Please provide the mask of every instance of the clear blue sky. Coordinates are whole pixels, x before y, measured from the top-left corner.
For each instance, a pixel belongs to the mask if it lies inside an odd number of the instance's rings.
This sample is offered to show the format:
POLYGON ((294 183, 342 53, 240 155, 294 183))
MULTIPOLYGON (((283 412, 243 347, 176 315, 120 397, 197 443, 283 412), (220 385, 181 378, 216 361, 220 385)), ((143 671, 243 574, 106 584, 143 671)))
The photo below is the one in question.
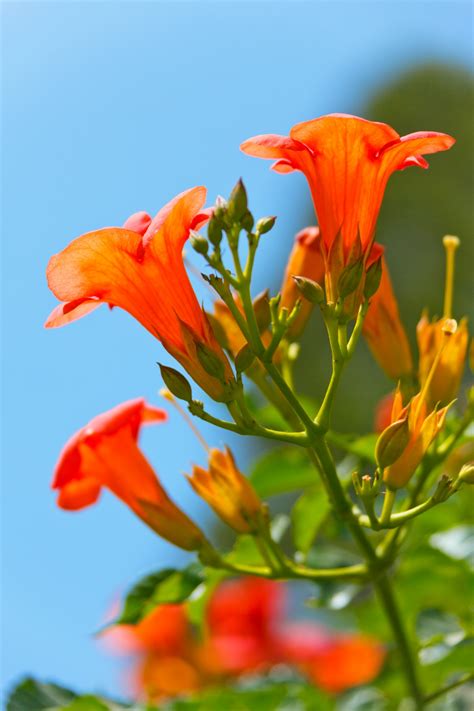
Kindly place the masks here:
MULTIPOLYGON (((372 90, 415 62, 436 59, 468 65, 471 57, 471 15, 469 2, 333 2, 49 2, 3 2, 3 240, 4 446, 3 475, 3 685, 8 685, 27 672, 82 689, 116 692, 117 668, 91 637, 115 594, 140 575, 165 564, 181 563, 185 555, 154 538, 120 503, 105 495, 98 506, 72 516, 56 509, 49 484, 56 457, 66 438, 94 415, 127 398, 144 395, 154 402, 161 383, 155 360, 171 362, 158 343, 125 313, 104 309, 64 329, 46 332, 41 325, 55 302, 46 285, 44 272, 49 256, 85 230, 122 222, 132 212, 144 209, 153 213, 179 191, 197 184, 207 184, 211 198, 228 192, 240 174, 246 179, 255 213, 282 215, 261 262, 277 268, 275 243, 289 245, 290 236, 304 224, 298 210, 305 189, 303 178, 271 176, 264 164, 239 154, 238 145, 245 137, 264 132, 286 132, 293 123, 329 112, 357 112, 372 90)), ((142 442, 168 488, 194 516, 203 519, 206 510, 188 489, 182 476, 192 461, 204 462, 198 444, 175 416, 168 424, 148 429, 142 442)), ((205 431, 210 442, 220 444, 220 433, 205 431)))

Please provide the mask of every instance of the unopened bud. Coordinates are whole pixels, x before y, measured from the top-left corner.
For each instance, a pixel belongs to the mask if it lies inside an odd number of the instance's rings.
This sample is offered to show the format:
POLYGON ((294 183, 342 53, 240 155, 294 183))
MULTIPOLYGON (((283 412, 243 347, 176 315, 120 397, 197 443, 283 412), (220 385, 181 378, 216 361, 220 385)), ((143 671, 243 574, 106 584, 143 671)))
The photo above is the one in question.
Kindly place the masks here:
POLYGON ((264 218, 259 219, 256 225, 256 233, 262 235, 268 232, 273 228, 276 221, 276 217, 274 216, 262 217, 264 218))
POLYGON ((204 343, 198 342, 196 345, 196 351, 199 362, 205 371, 211 376, 216 378, 222 382, 224 382, 225 367, 221 359, 206 345, 204 343))
POLYGON ((368 269, 366 273, 365 283, 364 288, 364 297, 369 300, 377 291, 380 285, 382 274, 382 256, 380 256, 378 260, 373 263, 368 269))
POLYGON ((361 281, 363 274, 363 269, 364 267, 362 258, 346 266, 340 275, 337 288, 339 297, 343 299, 353 293, 358 287, 361 281))
POLYGON ((188 402, 192 400, 192 392, 191 387, 188 381, 181 373, 174 369, 165 365, 159 364, 161 375, 166 386, 171 393, 177 398, 188 402))
POLYGON ((454 493, 455 489, 452 485, 453 485, 453 479, 444 473, 438 482, 436 489, 431 498, 434 503, 441 503, 445 501, 454 493))
POLYGON ((324 290, 320 284, 313 280, 302 276, 293 276, 293 279, 301 293, 310 303, 317 304, 322 304, 325 300, 325 295, 324 290))
POLYGON ((244 230, 249 233, 251 232, 254 224, 254 220, 253 216, 251 212, 247 210, 247 211, 244 215, 241 221, 241 224, 244 230))
POLYGON ((197 253, 205 255, 207 254, 209 247, 207 239, 194 230, 191 230, 190 235, 190 242, 192 247, 197 253))
POLYGON ((462 467, 460 471, 458 476, 457 481, 468 484, 474 485, 474 462, 469 462, 462 467))
POLYGON ((243 372, 247 370, 252 364, 255 358, 255 356, 250 347, 247 343, 237 354, 235 358, 235 365, 238 372, 243 372))
POLYGON ((375 456, 378 467, 381 469, 391 466, 401 455, 409 443, 410 435, 408 422, 408 418, 404 418, 393 423, 382 432, 377 441, 375 448, 375 456))
POLYGON ((208 236, 209 240, 214 247, 218 247, 222 239, 223 234, 221 226, 218 219, 214 215, 208 223, 208 236))
POLYGON ((234 222, 240 222, 247 212, 248 208, 247 194, 242 179, 239 180, 232 191, 228 203, 228 214, 230 219, 234 222))

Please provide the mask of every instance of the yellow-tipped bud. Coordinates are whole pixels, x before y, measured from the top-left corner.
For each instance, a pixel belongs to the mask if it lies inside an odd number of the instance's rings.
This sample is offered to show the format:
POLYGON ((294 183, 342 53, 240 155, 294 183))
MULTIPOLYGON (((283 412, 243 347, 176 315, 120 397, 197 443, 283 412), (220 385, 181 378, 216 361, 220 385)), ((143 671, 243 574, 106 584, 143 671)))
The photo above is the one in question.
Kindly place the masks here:
POLYGON ((248 480, 238 469, 230 449, 225 448, 225 450, 211 449, 209 455, 208 469, 198 466, 194 466, 192 475, 188 477, 189 482, 198 495, 205 500, 222 520, 239 533, 250 533, 257 530, 263 514, 262 504, 251 484, 248 480))

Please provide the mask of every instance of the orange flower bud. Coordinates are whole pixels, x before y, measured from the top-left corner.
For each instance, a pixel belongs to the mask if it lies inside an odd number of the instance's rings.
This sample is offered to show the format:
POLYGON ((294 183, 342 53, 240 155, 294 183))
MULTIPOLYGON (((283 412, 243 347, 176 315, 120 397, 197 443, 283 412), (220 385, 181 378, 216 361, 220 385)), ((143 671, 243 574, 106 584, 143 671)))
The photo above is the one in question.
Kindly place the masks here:
POLYGON ((382 259, 382 275, 379 288, 371 299, 367 314, 364 321, 363 332, 373 356, 379 365, 391 379, 398 380, 410 375, 413 370, 413 362, 407 335, 401 322, 397 302, 393 290, 385 259, 382 259))
POLYGON ((226 448, 224 452, 214 448, 210 450, 208 468, 207 470, 198 466, 194 466, 192 475, 188 477, 189 482, 198 495, 202 497, 226 523, 240 533, 246 533, 254 531, 258 525, 262 512, 262 505, 255 491, 249 481, 238 469, 230 449, 226 448))
POLYGON ((397 489, 405 486, 415 471, 429 447, 443 426, 447 411, 449 406, 440 410, 436 408, 430 411, 424 398, 425 392, 420 392, 411 399, 407 406, 403 407, 401 393, 398 389, 394 399, 391 418, 392 423, 406 420, 408 424, 408 443, 398 458, 384 470, 384 481, 391 489, 397 489))
POLYGON ((288 333, 288 337, 293 340, 297 339, 302 333, 312 311, 314 304, 303 297, 293 277, 305 277, 321 284, 324 280, 324 260, 321 248, 321 239, 319 227, 307 227, 296 234, 294 245, 288 261, 282 286, 280 307, 286 307, 290 313, 297 301, 302 299, 302 304, 299 312, 288 333))
MULTIPOLYGON (((465 365, 468 343, 467 319, 463 318, 460 322, 456 331, 449 336, 437 364, 433 375, 428 386, 427 399, 428 406, 432 408, 438 403, 445 406, 456 397, 459 390, 465 365)), ((422 388, 426 381, 445 337, 443 329, 446 322, 444 318, 431 322, 425 312, 417 325, 417 338, 419 350, 419 377, 422 388)))
POLYGON ((59 490, 58 506, 67 510, 79 510, 96 502, 103 486, 107 488, 119 498, 156 533, 177 546, 187 550, 198 550, 205 542, 204 535, 197 527, 169 498, 152 468, 138 447, 137 440, 142 424, 165 420, 167 414, 160 409, 147 405, 142 398, 126 402, 94 418, 68 441, 60 455, 55 471, 52 488, 59 490))

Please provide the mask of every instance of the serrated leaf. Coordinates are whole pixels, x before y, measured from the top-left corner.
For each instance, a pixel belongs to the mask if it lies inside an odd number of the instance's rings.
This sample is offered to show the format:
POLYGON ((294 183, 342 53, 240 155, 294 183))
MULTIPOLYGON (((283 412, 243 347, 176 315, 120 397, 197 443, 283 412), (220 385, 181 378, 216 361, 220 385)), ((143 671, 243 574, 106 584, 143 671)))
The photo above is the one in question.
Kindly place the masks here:
POLYGON ((135 584, 126 597, 122 613, 116 622, 120 624, 137 624, 158 605, 163 604, 181 603, 188 599, 192 593, 204 580, 201 566, 197 564, 193 564, 182 570, 168 568, 148 575, 135 584))
POLYGON ((329 513, 330 509, 328 500, 322 486, 314 486, 304 492, 296 502, 291 513, 293 540, 296 549, 304 553, 308 552, 315 538, 320 527, 329 513))

